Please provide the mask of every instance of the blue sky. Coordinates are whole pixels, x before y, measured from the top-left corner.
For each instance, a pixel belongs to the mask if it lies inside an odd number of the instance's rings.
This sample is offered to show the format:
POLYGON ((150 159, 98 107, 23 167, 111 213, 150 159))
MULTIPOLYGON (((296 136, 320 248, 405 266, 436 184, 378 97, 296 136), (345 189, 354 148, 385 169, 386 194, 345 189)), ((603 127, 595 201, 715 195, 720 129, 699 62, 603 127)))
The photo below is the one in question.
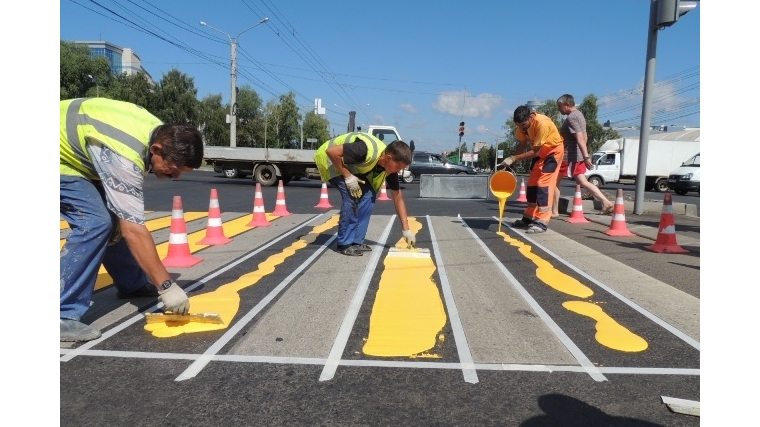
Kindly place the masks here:
MULTIPOLYGON (((61 0, 60 5, 60 40, 102 40, 134 50, 156 82, 173 67, 193 78, 200 98, 219 93, 227 103, 230 96, 230 45, 228 37, 198 23, 202 21, 234 37, 267 16, 269 21, 240 35, 238 42, 238 86, 251 86, 266 101, 293 90, 300 106, 313 109, 314 99, 320 97, 332 130, 340 133, 345 130, 349 110, 357 110, 357 124, 384 124, 396 126, 405 140, 413 139, 417 148, 435 151, 454 149, 458 143, 458 123, 466 122, 464 141, 494 143, 515 107, 533 99, 543 101, 571 92, 579 103, 589 93, 599 98, 599 120, 619 125, 639 125, 645 68, 650 0, 604 0, 523 2, 511 1, 472 2, 387 0, 381 3, 334 0, 323 2, 260 0, 178 1, 61 0)), ((652 124, 700 125, 700 6, 680 18, 675 25, 658 32, 652 124)))

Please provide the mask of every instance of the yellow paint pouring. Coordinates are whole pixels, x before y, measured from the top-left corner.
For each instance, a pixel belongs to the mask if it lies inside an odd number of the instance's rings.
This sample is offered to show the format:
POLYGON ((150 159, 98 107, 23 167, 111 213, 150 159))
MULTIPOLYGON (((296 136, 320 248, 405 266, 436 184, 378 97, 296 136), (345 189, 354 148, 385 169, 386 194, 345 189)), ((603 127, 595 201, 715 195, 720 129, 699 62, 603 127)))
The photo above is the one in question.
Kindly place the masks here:
POLYGON ((639 352, 648 349, 648 344, 646 340, 630 331, 618 323, 604 312, 602 308, 592 303, 580 301, 567 301, 562 306, 569 310, 596 320, 596 333, 595 337, 599 343, 613 349, 626 352, 639 352))
POLYGON ((156 337, 167 338, 177 336, 186 333, 193 333, 224 329, 227 328, 239 309, 240 298, 238 292, 243 289, 254 285, 262 278, 274 272, 277 266, 296 253, 297 250, 305 248, 308 244, 313 243, 318 235, 337 226, 339 217, 336 215, 321 225, 314 227, 310 233, 296 241, 279 253, 274 254, 259 264, 257 270, 245 274, 236 280, 222 286, 211 292, 190 297, 190 307, 193 313, 215 313, 220 315, 225 324, 215 324, 195 322, 170 322, 145 324, 144 329, 151 332, 156 337))
POLYGON ((499 200, 499 221, 498 230, 500 233, 504 210, 507 198, 512 194, 513 194, 516 188, 516 179, 514 175, 506 171, 497 171, 491 178, 489 184, 491 193, 499 200))
MULTIPOLYGON (((384 260, 384 267, 370 318, 369 333, 362 351, 368 355, 386 357, 401 356, 435 358, 441 357, 426 352, 434 347, 437 340, 444 341, 441 331, 445 324, 446 318, 442 300, 437 287, 432 277, 436 269, 429 252, 422 252, 418 249, 408 249, 403 237, 395 245, 395 251, 390 251, 384 260)), ((422 225, 414 218, 409 217, 409 228, 416 233, 421 229, 422 225)))
POLYGON ((522 242, 512 238, 502 232, 496 232, 507 242, 511 245, 517 247, 519 252, 524 256, 533 262, 536 266, 536 276, 543 282, 554 289, 565 294, 581 298, 586 298, 593 295, 593 290, 571 277, 553 267, 549 262, 532 253, 532 247, 522 242))

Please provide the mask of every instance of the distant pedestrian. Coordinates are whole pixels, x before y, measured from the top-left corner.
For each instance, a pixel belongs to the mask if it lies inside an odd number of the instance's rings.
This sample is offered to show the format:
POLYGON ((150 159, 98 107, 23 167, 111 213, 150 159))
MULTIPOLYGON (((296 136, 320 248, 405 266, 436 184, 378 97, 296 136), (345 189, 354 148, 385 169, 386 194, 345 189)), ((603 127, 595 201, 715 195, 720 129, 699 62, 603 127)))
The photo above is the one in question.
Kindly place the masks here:
POLYGON ((593 169, 593 163, 587 147, 587 128, 585 118, 581 111, 576 108, 573 95, 565 94, 557 99, 557 106, 561 114, 567 116, 560 128, 560 133, 564 141, 564 155, 557 180, 557 184, 552 211, 552 217, 559 216, 560 183, 562 179, 566 177, 574 179, 576 183, 588 191, 594 197, 602 202, 602 209, 597 214, 610 214, 614 208, 614 204, 606 198, 599 188, 588 181, 585 175, 587 169, 593 169))
POLYGON ((315 160, 323 182, 329 182, 340 192, 342 200, 338 228, 337 251, 345 255, 358 256, 372 249, 364 242, 377 195, 384 182, 389 190, 400 222, 404 239, 411 245, 415 245, 415 235, 409 228, 405 203, 400 187, 398 172, 407 167, 411 162, 411 150, 405 142, 398 140, 392 142, 386 146, 382 141, 367 133, 354 132, 337 136, 322 144, 315 155, 315 160))
POLYGON ((530 110, 527 106, 523 105, 516 108, 513 115, 513 119, 517 126, 515 136, 518 142, 515 153, 504 160, 501 166, 510 166, 514 161, 523 160, 531 160, 529 178, 526 189, 527 206, 523 213, 523 217, 513 223, 514 227, 527 228, 526 233, 532 234, 546 232, 551 218, 552 203, 554 199, 553 193, 556 189, 556 181, 563 155, 563 148, 562 139, 556 126, 550 117, 530 110))
POLYGON ((194 126, 165 124, 139 105, 102 98, 60 100, 60 216, 69 223, 71 231, 60 251, 60 341, 76 342, 93 340, 101 336, 100 331, 79 321, 89 308, 101 263, 112 279, 118 298, 159 297, 168 311, 184 314, 189 310, 189 300, 183 289, 174 282, 159 258, 152 235, 145 225, 144 198, 144 176, 152 172, 160 179, 179 176, 201 166, 203 154, 203 142, 200 134, 194 126))

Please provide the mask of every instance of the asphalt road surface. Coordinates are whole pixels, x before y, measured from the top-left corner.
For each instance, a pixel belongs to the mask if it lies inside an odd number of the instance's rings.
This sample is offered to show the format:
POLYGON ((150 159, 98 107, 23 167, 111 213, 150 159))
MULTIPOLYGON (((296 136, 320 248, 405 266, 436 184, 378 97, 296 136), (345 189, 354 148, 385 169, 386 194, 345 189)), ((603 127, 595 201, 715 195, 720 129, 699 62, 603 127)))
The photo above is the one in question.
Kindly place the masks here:
MULTIPOLYGON (((509 226, 525 206, 509 198, 501 224, 497 200, 420 199, 418 183, 402 186, 416 232, 418 252, 395 248, 402 236, 392 201, 377 201, 367 237, 372 250, 361 257, 347 257, 334 251, 338 200, 335 189, 326 189, 333 208, 317 208, 322 190, 320 181, 300 180, 283 187, 288 216, 271 216, 278 194, 276 187, 261 189, 268 225, 249 227, 255 216, 255 185, 246 179, 232 179, 199 170, 175 180, 147 179, 146 211, 159 254, 168 255, 173 197, 181 197, 188 253, 198 260, 193 266, 168 268, 191 297, 191 307, 213 307, 224 313, 225 323, 214 330, 174 324, 147 331, 144 312, 161 312, 152 299, 118 300, 105 272, 99 278, 93 306, 83 320, 103 330, 101 339, 81 344, 60 343, 60 424, 66 426, 595 426, 699 426, 700 417, 672 411, 662 399, 700 400, 699 218, 676 215, 676 238, 686 253, 658 253, 646 248, 655 242, 643 232, 626 238, 607 235, 610 218, 589 214, 590 223, 572 224, 564 216, 551 222, 549 232, 532 236, 509 226), (216 188, 228 244, 207 246, 198 243, 207 233, 210 190, 216 188)), ((625 215, 628 228, 658 230, 661 214, 625 215)), ((62 244, 68 230, 61 224, 62 244)))

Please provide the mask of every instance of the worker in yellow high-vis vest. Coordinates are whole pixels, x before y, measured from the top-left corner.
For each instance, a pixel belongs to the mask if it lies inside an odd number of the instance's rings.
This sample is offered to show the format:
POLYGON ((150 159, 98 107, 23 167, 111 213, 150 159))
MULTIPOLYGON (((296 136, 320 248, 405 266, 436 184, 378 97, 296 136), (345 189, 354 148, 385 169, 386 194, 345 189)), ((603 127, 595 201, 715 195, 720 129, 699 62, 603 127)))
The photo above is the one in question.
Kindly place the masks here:
POLYGON ((402 229, 402 235, 411 246, 415 243, 415 235, 409 228, 405 203, 397 174, 411 163, 411 149, 405 142, 398 140, 386 145, 379 139, 367 133, 352 132, 334 137, 321 145, 315 155, 315 161, 323 182, 329 182, 340 191, 342 199, 338 226, 337 249, 342 254, 352 256, 360 256, 371 249, 364 241, 377 195, 385 182, 390 192, 402 229))
POLYGON ((202 165, 203 143, 200 132, 194 126, 165 124, 139 105, 103 98, 81 98, 60 101, 60 216, 69 223, 71 230, 60 253, 60 340, 72 342, 89 341, 100 337, 100 331, 79 321, 89 306, 101 263, 113 279, 118 298, 159 297, 166 310, 185 314, 189 308, 189 300, 183 289, 174 282, 159 258, 152 235, 145 225, 143 190, 145 176, 152 172, 159 178, 175 178, 202 165))

